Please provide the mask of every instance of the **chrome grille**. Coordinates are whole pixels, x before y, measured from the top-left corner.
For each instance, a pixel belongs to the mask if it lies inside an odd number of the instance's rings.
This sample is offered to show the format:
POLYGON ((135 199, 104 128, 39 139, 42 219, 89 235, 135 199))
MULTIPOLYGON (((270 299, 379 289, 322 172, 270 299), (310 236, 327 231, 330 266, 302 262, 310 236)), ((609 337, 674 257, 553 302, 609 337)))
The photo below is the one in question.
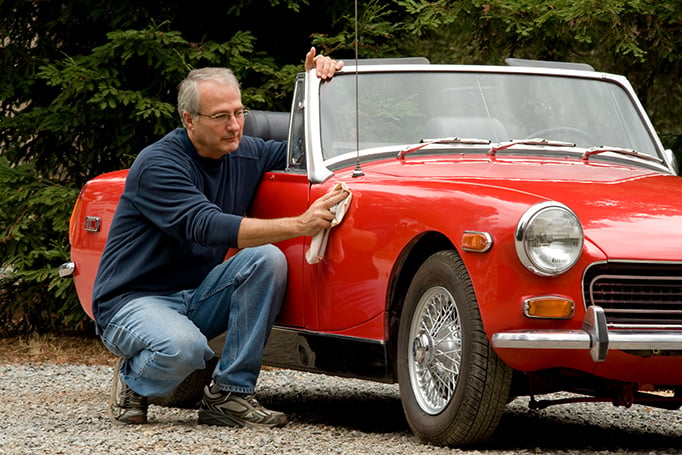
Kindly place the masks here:
POLYGON ((596 305, 603 308, 609 325, 622 326, 649 327, 677 325, 682 326, 682 264, 672 263, 622 263, 612 262, 593 265, 586 271, 583 284, 584 297, 588 305, 596 305))

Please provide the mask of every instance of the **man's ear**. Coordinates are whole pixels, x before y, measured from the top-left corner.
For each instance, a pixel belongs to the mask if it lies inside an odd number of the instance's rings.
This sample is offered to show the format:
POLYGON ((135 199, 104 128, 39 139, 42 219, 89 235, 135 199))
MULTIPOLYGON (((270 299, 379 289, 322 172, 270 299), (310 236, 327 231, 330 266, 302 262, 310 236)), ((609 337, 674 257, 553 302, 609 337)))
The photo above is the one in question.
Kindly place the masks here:
POLYGON ((184 123, 187 127, 188 128, 192 128, 194 127, 194 123, 195 117, 190 114, 189 112, 185 111, 182 114, 182 116, 184 123))

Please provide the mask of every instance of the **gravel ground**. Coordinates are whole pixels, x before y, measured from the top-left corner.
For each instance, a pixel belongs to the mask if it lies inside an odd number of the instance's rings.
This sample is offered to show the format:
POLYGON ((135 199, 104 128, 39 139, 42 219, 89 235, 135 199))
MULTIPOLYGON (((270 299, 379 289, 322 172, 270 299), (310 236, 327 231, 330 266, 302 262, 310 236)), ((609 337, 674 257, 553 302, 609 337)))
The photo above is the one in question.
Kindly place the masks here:
POLYGON ((286 370, 263 371, 257 392, 262 403, 289 414, 291 422, 285 428, 270 430, 233 429, 196 425, 196 410, 150 407, 149 424, 135 427, 118 426, 110 423, 106 415, 106 407, 112 370, 111 366, 88 366, 69 364, 29 364, 8 363, 0 366, 0 454, 222 454, 450 454, 649 454, 682 454, 682 423, 680 411, 667 411, 641 406, 626 409, 596 403, 555 406, 541 411, 529 411, 526 398, 516 400, 509 405, 496 435, 487 447, 468 451, 422 445, 413 437, 402 414, 397 386, 323 376, 286 370))

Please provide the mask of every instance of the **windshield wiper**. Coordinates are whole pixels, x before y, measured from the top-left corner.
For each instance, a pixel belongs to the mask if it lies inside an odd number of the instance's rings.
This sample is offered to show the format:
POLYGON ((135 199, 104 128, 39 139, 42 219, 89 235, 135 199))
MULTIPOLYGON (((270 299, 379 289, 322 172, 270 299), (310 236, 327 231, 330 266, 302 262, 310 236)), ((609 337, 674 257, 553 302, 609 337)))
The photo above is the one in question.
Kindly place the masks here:
POLYGON ((590 156, 608 152, 610 152, 632 156, 640 159, 657 162, 657 163, 664 164, 663 160, 657 157, 651 155, 640 153, 633 149, 623 148, 619 147, 603 146, 597 147, 592 147, 586 150, 582 155, 582 160, 588 161, 590 156))
POLYGON ((504 150, 513 146, 518 145, 537 145, 541 146, 564 147, 576 147, 576 143, 569 142, 552 140, 548 140, 544 138, 529 138, 527 139, 518 139, 503 143, 500 143, 493 147, 489 150, 488 155, 494 156, 498 151, 504 150))
POLYGON ((433 144, 455 144, 478 145, 489 145, 492 141, 483 139, 471 138, 448 137, 446 138, 424 139, 421 140, 419 145, 411 145, 400 151, 396 157, 398 159, 404 159, 405 155, 419 150, 433 144))

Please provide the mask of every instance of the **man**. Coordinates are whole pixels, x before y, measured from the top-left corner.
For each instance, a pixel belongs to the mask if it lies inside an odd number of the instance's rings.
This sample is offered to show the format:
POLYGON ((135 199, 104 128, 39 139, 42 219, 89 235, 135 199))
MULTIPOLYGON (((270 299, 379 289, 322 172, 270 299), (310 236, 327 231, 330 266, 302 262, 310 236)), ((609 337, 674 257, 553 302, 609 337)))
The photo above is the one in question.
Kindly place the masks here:
MULTIPOLYGON (((223 68, 205 68, 192 71, 178 88, 178 110, 184 125, 143 150, 131 166, 103 253, 93 291, 93 307, 98 333, 106 347, 120 358, 115 369, 108 416, 116 423, 139 424, 147 422, 147 396, 166 396, 193 371, 204 368, 214 354, 207 341, 227 330, 226 341, 210 385, 206 385, 199 411, 199 423, 230 426, 283 426, 287 421, 285 414, 264 408, 254 397, 264 345, 280 308, 286 284, 287 269, 284 256, 272 243, 300 236, 310 236, 329 227, 334 216, 329 209, 347 196, 343 191, 330 192, 312 203, 308 210, 296 217, 276 219, 257 219, 244 216, 264 172, 285 167, 287 143, 242 136, 246 112, 241 99, 239 83, 230 70, 223 68), (230 246, 243 249, 225 262, 225 255, 230 246)), ((305 59, 305 70, 316 69, 318 77, 328 80, 344 64, 316 54, 312 47, 305 59)))

